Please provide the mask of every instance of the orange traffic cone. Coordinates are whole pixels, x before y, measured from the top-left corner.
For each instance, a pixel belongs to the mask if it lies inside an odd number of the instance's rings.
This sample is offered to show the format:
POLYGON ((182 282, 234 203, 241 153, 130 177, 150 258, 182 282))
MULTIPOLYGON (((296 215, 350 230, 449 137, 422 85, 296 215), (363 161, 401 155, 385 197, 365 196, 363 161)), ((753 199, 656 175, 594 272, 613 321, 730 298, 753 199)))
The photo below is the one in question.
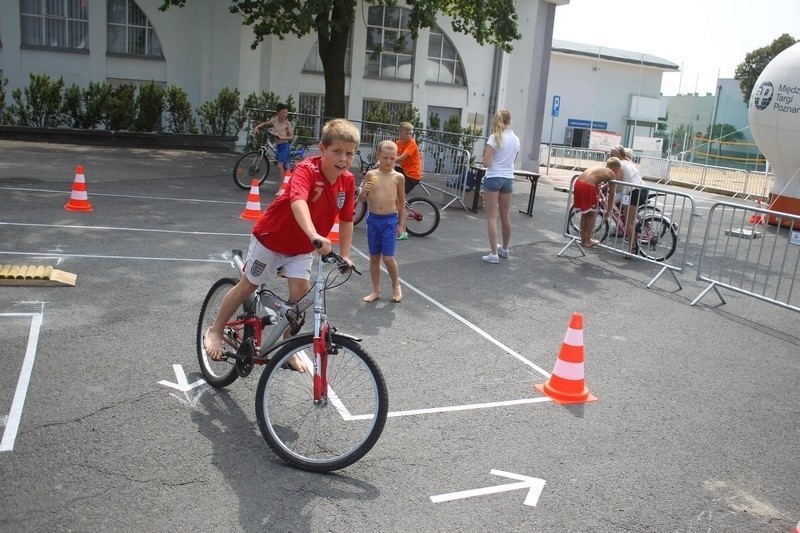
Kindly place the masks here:
POLYGON ((545 384, 536 384, 535 387, 558 403, 564 404, 569 403, 580 403, 598 400, 588 390, 585 385, 584 378, 583 316, 581 313, 574 312, 572 316, 570 323, 551 377, 545 384))
POLYGON ((288 191, 288 184, 290 180, 291 176, 291 172, 288 170, 286 170, 283 182, 281 183, 279 191, 276 193, 276 197, 282 195, 287 189, 288 191))
POLYGON ((800 533, 800 523, 799 521, 793 532, 794 533, 800 533))
POLYGON ((339 229, 340 219, 337 213, 334 224, 329 233, 327 238, 332 242, 330 243, 339 244, 340 242, 339 233, 339 229))
MULTIPOLYGON (((760 224, 764 223, 764 215, 760 213, 754 213, 749 217, 748 222, 752 224, 760 224)), ((761 208, 762 204, 761 199, 756 199, 757 208, 761 208)))
POLYGON ((83 166, 76 166, 76 173, 69 202, 65 206, 65 210, 76 211, 91 211, 94 210, 88 200, 88 196, 85 182, 83 166))
POLYGON ((240 214, 240 218, 244 220, 255 220, 260 218, 261 212, 259 193, 259 186, 258 179, 253 179, 247 201, 244 211, 240 214))

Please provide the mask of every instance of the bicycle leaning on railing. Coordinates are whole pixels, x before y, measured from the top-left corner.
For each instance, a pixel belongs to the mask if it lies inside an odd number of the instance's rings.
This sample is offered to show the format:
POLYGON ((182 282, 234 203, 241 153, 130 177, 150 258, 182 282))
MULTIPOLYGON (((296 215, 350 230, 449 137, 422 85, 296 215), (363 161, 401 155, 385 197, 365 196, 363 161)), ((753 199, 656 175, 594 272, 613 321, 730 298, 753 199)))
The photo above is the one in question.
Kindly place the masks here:
MULTIPOLYGON (((436 230, 440 222, 440 211, 433 201, 422 197, 406 198, 406 230, 411 236, 423 237, 431 234, 436 230)), ((367 202, 356 202, 353 222, 355 226, 364 219, 368 211, 367 202)), ((377 167, 374 163, 366 161, 358 150, 355 157, 358 163, 363 178, 369 170, 377 167)), ((361 188, 360 186, 356 188, 355 196, 359 195, 361 188)))
MULTIPOLYGON (((249 190, 253 179, 258 179, 259 185, 263 184, 269 174, 271 166, 277 166, 277 155, 275 142, 276 138, 273 133, 266 131, 266 142, 257 149, 246 152, 236 161, 233 170, 233 178, 236 185, 245 190, 249 190)), ((295 138, 290 149, 290 170, 293 170, 297 163, 305 158, 309 147, 312 143, 308 141, 299 141, 295 138)), ((278 178, 283 181, 283 175, 278 178)))
MULTIPOLYGON (((211 287, 202 305, 197 330, 197 354, 201 370, 207 382, 214 387, 226 387, 238 378, 248 376, 256 365, 266 365, 260 377, 256 391, 256 411, 259 428, 270 448, 282 459, 294 467, 313 472, 327 472, 343 468, 359 460, 374 446, 383 430, 388 414, 388 393, 385 379, 376 363, 360 344, 360 339, 339 332, 328 320, 325 296, 327 291, 346 282, 357 270, 338 255, 332 252, 318 257, 316 277, 309 292, 294 304, 282 299, 262 285, 239 308, 223 330, 223 361, 215 361, 205 353, 204 333, 216 318, 222 299, 238 282, 233 278, 222 278, 211 287), (304 323, 305 311, 313 307, 313 332, 297 335, 304 323), (308 371, 299 373, 288 366, 296 357, 303 361, 308 371), (295 336, 280 340, 287 328, 295 336), (326 273, 324 267, 328 262, 336 266, 326 273)), ((244 267, 240 250, 233 250, 233 263, 240 275, 244 267)))
MULTIPOLYGON (((660 193, 649 193, 647 202, 638 207, 636 214, 635 235, 636 242, 634 249, 638 255, 656 261, 663 262, 670 258, 676 250, 678 238, 678 226, 660 211, 657 199, 660 193)), ((607 201, 601 198, 598 202, 598 211, 592 237, 602 243, 610 234, 616 238, 626 239, 624 218, 618 207, 614 206, 608 219, 604 218, 604 214, 607 208, 607 201)), ((567 230, 570 235, 580 237, 580 212, 574 205, 570 207, 567 224, 567 230)))

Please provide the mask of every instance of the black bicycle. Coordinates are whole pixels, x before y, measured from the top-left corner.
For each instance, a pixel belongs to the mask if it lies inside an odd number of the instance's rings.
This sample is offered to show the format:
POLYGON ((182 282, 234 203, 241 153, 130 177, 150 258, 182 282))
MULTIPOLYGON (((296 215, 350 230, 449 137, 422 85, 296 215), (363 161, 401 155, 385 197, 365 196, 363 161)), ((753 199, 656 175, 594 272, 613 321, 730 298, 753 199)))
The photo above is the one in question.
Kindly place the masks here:
MULTIPOLYGON (((236 162, 233 169, 233 179, 237 186, 245 190, 249 190, 253 179, 258 179, 259 186, 265 182, 272 166, 277 166, 277 155, 274 134, 267 132, 266 142, 258 149, 249 151, 243 154, 236 162)), ((290 170, 293 170, 296 164, 304 159, 309 147, 312 143, 308 141, 300 141, 294 140, 290 149, 290 170)))
MULTIPOLYGON (((436 230, 440 222, 440 209, 430 200, 423 197, 406 198, 406 230, 410 235, 418 237, 424 237, 429 235, 436 230)), ((356 202, 353 224, 356 225, 364 219, 368 210, 367 202, 356 202)), ((365 161, 359 150, 356 155, 362 176, 365 176, 368 171, 376 167, 375 163, 365 161)), ((356 188, 356 197, 360 192, 360 186, 356 188)))

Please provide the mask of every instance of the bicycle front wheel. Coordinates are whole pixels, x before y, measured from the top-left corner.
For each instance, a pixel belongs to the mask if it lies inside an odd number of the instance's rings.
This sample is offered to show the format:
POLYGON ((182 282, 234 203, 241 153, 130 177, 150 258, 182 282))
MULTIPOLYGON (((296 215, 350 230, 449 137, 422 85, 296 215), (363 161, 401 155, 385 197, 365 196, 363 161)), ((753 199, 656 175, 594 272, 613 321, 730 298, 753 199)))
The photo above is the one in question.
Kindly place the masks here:
POLYGON ((358 224, 364 219, 368 209, 366 202, 355 202, 355 209, 353 221, 353 224, 356 225, 358 224))
POLYGON ((431 234, 438 227, 440 220, 440 212, 437 206, 431 201, 425 198, 420 197, 416 197, 406 200, 406 231, 411 235, 419 237, 423 237, 431 234))
POLYGON ((655 261, 661 262, 670 258, 676 250, 678 237, 674 226, 667 218, 660 215, 648 215, 640 220, 636 225, 637 245, 639 255, 655 261))
POLYGON ((384 378, 375 362, 357 342, 345 337, 333 335, 333 352, 327 356, 328 398, 316 404, 313 397, 312 372, 303 373, 283 368, 291 357, 297 356, 304 361, 309 369, 313 366, 313 334, 306 334, 292 340, 272 358, 260 377, 256 393, 256 413, 261 433, 272 450, 287 463, 299 469, 315 472, 328 472, 349 466, 364 456, 376 443, 384 427, 388 412, 388 393, 384 378))
MULTIPOLYGON (((599 211, 595 219, 595 225, 592 237, 602 243, 607 238, 609 230, 609 221, 603 218, 603 212, 599 211)), ((572 206, 568 217, 567 228, 568 234, 573 236, 580 237, 580 222, 582 215, 578 209, 572 206)))
MULTIPOLYGON (((214 387, 224 387, 234 382, 238 376, 235 365, 227 361, 215 361, 205 353, 204 336, 206 331, 213 323, 217 316, 223 298, 238 282, 231 278, 222 278, 215 283, 208 292, 202 305, 197 327, 196 344, 198 360, 202 373, 207 382, 214 387)), ((223 339, 223 350, 236 352, 243 337, 243 327, 236 332, 227 327, 223 339)), ((244 312, 243 307, 239 307, 233 316, 238 316, 244 312)))
POLYGON ((260 151, 252 151, 244 154, 239 158, 234 166, 233 173, 233 178, 236 185, 245 190, 249 190, 252 184, 252 179, 257 179, 259 185, 263 184, 266 180, 269 173, 271 164, 267 157, 263 156, 260 151))

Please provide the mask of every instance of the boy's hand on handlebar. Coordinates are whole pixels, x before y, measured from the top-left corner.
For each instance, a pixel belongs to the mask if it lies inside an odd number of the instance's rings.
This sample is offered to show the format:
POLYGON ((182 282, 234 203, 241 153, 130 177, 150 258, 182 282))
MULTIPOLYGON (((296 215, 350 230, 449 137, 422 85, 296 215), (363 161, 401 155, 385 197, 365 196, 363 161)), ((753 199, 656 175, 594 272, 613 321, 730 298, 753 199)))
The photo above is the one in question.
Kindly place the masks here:
POLYGON ((321 255, 325 255, 329 254, 332 250, 332 243, 328 238, 318 235, 312 239, 312 243, 316 249, 315 252, 321 255))

